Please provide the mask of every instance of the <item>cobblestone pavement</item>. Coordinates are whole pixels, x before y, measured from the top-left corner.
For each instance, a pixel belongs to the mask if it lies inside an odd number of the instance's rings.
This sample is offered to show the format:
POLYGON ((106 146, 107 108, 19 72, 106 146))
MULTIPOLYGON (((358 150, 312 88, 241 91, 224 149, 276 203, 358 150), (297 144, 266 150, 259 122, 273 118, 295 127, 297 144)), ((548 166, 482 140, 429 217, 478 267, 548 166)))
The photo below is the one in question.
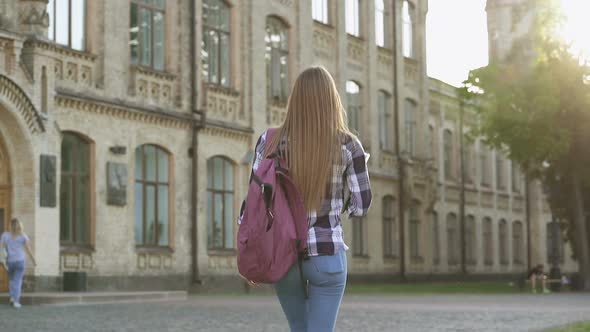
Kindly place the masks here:
MULTIPOLYGON (((549 295, 481 295, 367 296, 358 295, 345 297, 336 331, 540 331, 546 328, 583 320, 590 320, 590 294, 553 294, 549 295)), ((67 332, 104 331, 136 331, 140 332, 169 331, 288 331, 282 311, 274 297, 224 296, 197 296, 181 302, 123 303, 76 306, 50 306, 24 307, 20 310, 13 309, 4 304, 0 305, 0 331, 18 332, 23 331, 62 331, 67 332)))

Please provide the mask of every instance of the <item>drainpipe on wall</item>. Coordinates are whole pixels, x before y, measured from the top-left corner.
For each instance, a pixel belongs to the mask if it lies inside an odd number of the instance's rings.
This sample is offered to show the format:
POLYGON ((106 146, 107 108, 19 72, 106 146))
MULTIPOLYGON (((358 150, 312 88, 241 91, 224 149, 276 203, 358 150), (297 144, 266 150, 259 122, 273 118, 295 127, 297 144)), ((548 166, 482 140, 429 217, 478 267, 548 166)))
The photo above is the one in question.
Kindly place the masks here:
POLYGON ((196 13, 196 1, 191 0, 190 12, 192 13, 190 22, 191 26, 190 31, 190 53, 191 69, 191 110, 193 117, 192 136, 191 157, 192 161, 191 168, 191 215, 192 227, 191 238, 192 264, 192 278, 191 283, 196 284, 201 284, 199 272, 198 255, 198 209, 197 211, 198 200, 198 131, 204 127, 205 120, 205 116, 202 110, 198 108, 197 75, 198 69, 196 55, 197 45, 196 26, 197 22, 196 13))
POLYGON ((404 216, 405 212, 404 187, 404 162, 401 156, 400 137, 401 137, 399 123, 399 102, 398 79, 398 50, 397 45, 398 41, 397 34, 397 1, 392 1, 393 34, 394 38, 393 61, 393 94, 395 109, 394 113, 395 141, 395 147, 397 159, 398 173, 398 199, 399 205, 398 209, 399 227, 399 254, 400 268, 399 275, 402 282, 406 282, 405 259, 405 233, 404 216))
POLYGON ((532 257, 531 248, 531 235, 530 200, 530 189, 529 176, 525 172, 525 217, 526 221, 527 239, 527 271, 531 271, 531 261, 532 257))
POLYGON ((459 128, 460 142, 460 179, 461 183, 460 198, 460 232, 461 254, 461 270, 463 275, 467 275, 466 252, 467 248, 465 227, 466 229, 465 220, 465 176, 466 178, 465 169, 465 157, 464 153, 465 149, 464 142, 464 111, 465 103, 461 98, 460 103, 459 128))

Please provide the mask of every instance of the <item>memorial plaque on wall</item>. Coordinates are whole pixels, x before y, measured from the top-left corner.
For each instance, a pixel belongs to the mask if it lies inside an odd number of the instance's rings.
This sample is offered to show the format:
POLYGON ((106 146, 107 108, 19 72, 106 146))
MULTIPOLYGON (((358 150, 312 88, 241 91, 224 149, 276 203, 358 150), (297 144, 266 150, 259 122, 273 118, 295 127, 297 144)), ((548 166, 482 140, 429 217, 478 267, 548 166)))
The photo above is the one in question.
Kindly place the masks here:
POLYGON ((40 205, 43 207, 56 207, 56 179, 57 175, 56 170, 56 157, 49 155, 41 155, 40 166, 40 205))
POLYGON ((125 164, 120 163, 108 162, 107 165, 107 204, 111 205, 122 206, 126 206, 127 173, 127 168, 125 164))

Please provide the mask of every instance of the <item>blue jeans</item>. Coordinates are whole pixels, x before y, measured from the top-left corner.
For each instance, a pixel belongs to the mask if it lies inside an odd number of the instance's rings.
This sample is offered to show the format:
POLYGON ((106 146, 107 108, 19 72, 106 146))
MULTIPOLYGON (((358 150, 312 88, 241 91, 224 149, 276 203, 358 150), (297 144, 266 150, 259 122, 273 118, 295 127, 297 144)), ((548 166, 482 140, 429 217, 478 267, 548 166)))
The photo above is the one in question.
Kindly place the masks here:
POLYGON ((16 303, 20 303, 21 290, 25 267, 25 261, 16 261, 14 262, 7 262, 8 267, 9 287, 9 292, 10 296, 16 303))
POLYGON ((304 280, 308 280, 308 289, 309 297, 306 301, 301 281, 298 264, 294 265, 289 271, 275 286, 277 296, 288 321, 291 331, 300 332, 306 332, 333 331, 346 284, 347 272, 347 263, 345 250, 334 255, 326 256, 313 256, 303 262, 303 274, 304 280))

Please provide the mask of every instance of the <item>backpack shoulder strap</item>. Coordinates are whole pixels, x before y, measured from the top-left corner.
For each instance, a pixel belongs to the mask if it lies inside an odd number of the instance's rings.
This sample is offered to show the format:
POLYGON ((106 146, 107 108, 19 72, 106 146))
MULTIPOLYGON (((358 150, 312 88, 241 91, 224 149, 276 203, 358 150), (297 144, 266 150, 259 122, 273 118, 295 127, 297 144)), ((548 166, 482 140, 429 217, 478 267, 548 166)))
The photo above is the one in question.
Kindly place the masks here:
MULTIPOLYGON (((268 148, 269 144, 279 131, 279 128, 268 128, 266 132, 266 138, 265 136, 266 145, 265 150, 268 148)), ((266 152, 265 153, 266 155, 266 152)))

